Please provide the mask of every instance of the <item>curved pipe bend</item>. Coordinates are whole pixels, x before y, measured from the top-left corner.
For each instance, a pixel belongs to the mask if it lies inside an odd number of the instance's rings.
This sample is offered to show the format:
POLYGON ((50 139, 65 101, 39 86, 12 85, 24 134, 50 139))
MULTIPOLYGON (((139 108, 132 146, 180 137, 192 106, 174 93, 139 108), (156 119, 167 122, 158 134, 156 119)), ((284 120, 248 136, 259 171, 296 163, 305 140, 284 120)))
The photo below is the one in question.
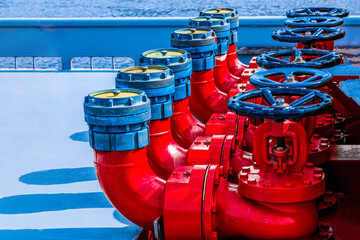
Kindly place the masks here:
POLYGON ((181 146, 185 148, 189 148, 194 141, 198 136, 203 136, 205 131, 205 125, 194 118, 190 111, 189 106, 189 98, 184 98, 186 99, 177 100, 173 102, 173 114, 171 117, 171 128, 173 137, 176 142, 181 146))
POLYGON ((149 167, 146 154, 146 148, 136 149, 136 150, 112 152, 106 152, 94 150, 95 154, 95 167, 98 180, 103 191, 111 203, 122 215, 135 224, 148 230, 152 230, 154 221, 158 217, 162 215, 163 209, 165 181, 156 176, 149 167))
POLYGON ((166 180, 170 175, 176 166, 182 166, 186 165, 187 150, 176 143, 172 135, 171 127, 170 123, 172 117, 164 119, 153 120, 148 123, 150 134, 150 141, 147 147, 147 156, 151 169, 161 178, 166 180))
POLYGON ((215 60, 216 64, 214 70, 214 75, 215 83, 218 89, 223 92, 225 93, 229 93, 230 89, 232 88, 233 84, 240 83, 240 78, 233 75, 231 73, 229 70, 227 55, 228 54, 223 54, 221 55, 215 56, 215 60))
POLYGON ((228 96, 227 94, 222 92, 216 88, 214 80, 214 69, 203 71, 196 71, 192 73, 191 80, 191 94, 189 98, 191 112, 195 118, 202 122, 202 123, 206 123, 213 113, 226 113, 228 110, 227 106, 228 96))
POLYGON ((244 64, 238 59, 236 49, 236 44, 230 44, 232 45, 228 45, 228 50, 227 59, 229 71, 234 75, 240 78, 241 78, 241 75, 245 69, 246 68, 249 66, 244 64))
POLYGON ((309 236, 316 231, 318 224, 318 219, 315 199, 310 201, 287 204, 283 204, 267 203, 251 200, 241 196, 237 192, 237 185, 231 185, 225 181, 221 181, 219 187, 215 189, 214 197, 216 202, 217 210, 215 217, 215 231, 217 231, 220 239, 235 237, 244 237, 254 239, 294 239, 309 236))

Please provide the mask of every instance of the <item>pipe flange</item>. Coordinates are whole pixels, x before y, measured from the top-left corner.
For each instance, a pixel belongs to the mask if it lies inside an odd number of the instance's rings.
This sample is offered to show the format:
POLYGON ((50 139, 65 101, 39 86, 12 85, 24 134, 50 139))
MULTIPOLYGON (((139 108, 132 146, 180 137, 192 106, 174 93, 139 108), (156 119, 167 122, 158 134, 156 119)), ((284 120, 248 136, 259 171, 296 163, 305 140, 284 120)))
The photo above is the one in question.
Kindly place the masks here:
POLYGON ((240 195, 258 201, 274 203, 290 203, 301 202, 315 199, 325 193, 325 176, 323 171, 321 168, 317 168, 311 163, 307 163, 305 168, 303 170, 303 174, 292 174, 279 176, 279 175, 268 173, 270 172, 264 173, 260 172, 260 169, 256 166, 243 167, 243 169, 239 174, 239 180, 238 191, 240 195))
POLYGON ((175 168, 166 183, 164 194, 164 208, 163 213, 164 221, 165 239, 202 239, 202 225, 201 221, 202 209, 202 195, 205 175, 208 167, 207 165, 197 165, 195 166, 179 166, 175 168))

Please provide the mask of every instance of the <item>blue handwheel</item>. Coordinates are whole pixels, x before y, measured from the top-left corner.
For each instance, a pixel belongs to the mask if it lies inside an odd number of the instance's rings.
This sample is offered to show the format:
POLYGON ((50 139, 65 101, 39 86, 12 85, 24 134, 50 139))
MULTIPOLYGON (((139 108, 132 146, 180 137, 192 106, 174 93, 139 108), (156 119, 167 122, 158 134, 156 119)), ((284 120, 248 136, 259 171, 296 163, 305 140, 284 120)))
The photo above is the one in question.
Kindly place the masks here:
POLYGON ((317 68, 321 69, 322 68, 332 67, 337 65, 341 63, 342 56, 338 53, 325 50, 307 49, 291 49, 287 50, 282 50, 266 53, 259 55, 256 59, 258 66, 268 69, 275 68, 289 68, 296 67, 317 68), (289 61, 278 59, 279 58, 290 57, 291 55, 294 59, 293 61, 289 61))
POLYGON ((310 44, 316 42, 322 42, 326 41, 335 40, 345 37, 345 31, 341 29, 333 28, 326 28, 320 27, 322 28, 305 28, 285 29, 281 29, 273 32, 272 37, 274 40, 284 42, 293 42, 306 43, 310 44))
POLYGON ((286 12, 286 16, 289 18, 299 17, 316 16, 322 16, 341 17, 346 17, 349 15, 349 11, 347 9, 339 8, 328 8, 322 7, 324 8, 319 8, 313 7, 315 8, 301 8, 290 10, 286 12))
POLYGON ((332 104, 332 98, 327 94, 316 90, 297 88, 263 88, 261 89, 248 91, 231 97, 228 102, 228 108, 230 111, 242 116, 247 116, 255 118, 284 120, 285 119, 292 119, 315 115, 323 111, 332 104), (250 100, 252 99, 260 99, 260 103, 264 99, 269 105, 263 105, 246 102, 246 100, 250 100), (291 98, 283 98, 283 96, 303 96, 292 103, 286 103, 285 100, 291 98))
POLYGON ((249 82, 254 86, 259 88, 268 87, 275 88, 279 87, 288 88, 319 88, 325 85, 332 79, 332 75, 328 72, 323 70, 307 68, 278 68, 265 71, 260 71, 255 73, 250 77, 249 82))
POLYGON ((342 18, 335 17, 317 16, 312 17, 310 16, 308 17, 290 18, 285 21, 285 25, 288 27, 293 28, 314 27, 333 27, 337 26, 342 25, 344 21, 343 20, 342 18))

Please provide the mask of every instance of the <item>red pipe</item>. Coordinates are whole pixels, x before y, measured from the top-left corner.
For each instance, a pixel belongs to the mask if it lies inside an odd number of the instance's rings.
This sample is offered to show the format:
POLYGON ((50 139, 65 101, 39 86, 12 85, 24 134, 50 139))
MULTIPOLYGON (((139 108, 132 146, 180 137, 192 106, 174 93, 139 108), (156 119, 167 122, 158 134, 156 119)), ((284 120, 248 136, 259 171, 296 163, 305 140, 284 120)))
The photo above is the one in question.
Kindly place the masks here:
POLYGON ((166 119, 153 120, 148 123, 150 134, 150 142, 147 148, 147 155, 149 160, 149 164, 151 168, 157 175, 163 179, 167 179, 170 175, 176 166, 182 166, 186 165, 187 149, 184 148, 178 145, 173 138, 171 130, 170 119, 172 118, 164 118, 166 119))
POLYGON ((214 229, 218 232, 219 239, 235 237, 245 237, 253 239, 291 239, 304 237, 312 234, 317 230, 318 219, 315 199, 308 201, 295 203, 283 204, 267 203, 251 200, 241 196, 237 192, 237 186, 231 185, 225 181, 221 181, 219 187, 215 189, 214 197, 216 204, 215 225, 214 229))
POLYGON ((205 125, 194 118, 190 111, 189 106, 189 98, 173 101, 173 114, 171 118, 171 127, 172 135, 174 139, 178 144, 184 148, 189 148, 192 143, 193 143, 197 136, 203 136, 205 129, 205 125))
POLYGON ((242 73, 248 66, 244 64, 238 59, 236 49, 236 44, 231 44, 229 45, 228 46, 228 50, 227 57, 228 67, 230 71, 233 75, 238 77, 240 78, 242 73))
POLYGON ((215 56, 215 64, 214 73, 215 83, 218 89, 223 92, 228 93, 234 83, 240 83, 240 78, 235 76, 231 74, 229 70, 228 63, 227 54, 221 54, 223 55, 219 55, 215 56))
POLYGON ((189 98, 191 112, 194 116, 197 119, 203 123, 206 123, 213 113, 225 113, 228 111, 227 107, 228 95, 218 90, 215 85, 213 75, 215 70, 211 69, 210 70, 200 71, 196 71, 192 73, 191 80, 191 90, 192 92, 189 98))
POLYGON ((128 151, 108 152, 94 150, 95 154, 95 167, 98 180, 103 191, 113 206, 125 217, 135 224, 148 230, 152 230, 154 221, 158 217, 162 215, 163 210, 165 181, 157 177, 151 170, 147 161, 146 148, 142 148, 128 151))

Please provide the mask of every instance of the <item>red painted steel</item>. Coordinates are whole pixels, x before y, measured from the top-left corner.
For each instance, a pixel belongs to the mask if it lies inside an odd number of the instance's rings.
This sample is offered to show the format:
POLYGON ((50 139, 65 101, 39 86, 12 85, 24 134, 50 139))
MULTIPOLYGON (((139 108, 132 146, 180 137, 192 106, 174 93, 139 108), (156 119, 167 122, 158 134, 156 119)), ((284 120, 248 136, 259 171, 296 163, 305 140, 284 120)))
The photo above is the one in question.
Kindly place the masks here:
POLYGON ((240 78, 235 76, 231 74, 229 70, 228 63, 227 54, 221 54, 223 55, 219 55, 215 56, 215 62, 214 75, 215 83, 218 89, 223 92, 228 93, 230 90, 233 84, 240 83, 240 78))
POLYGON ((227 58, 228 66, 230 73, 234 75, 235 76, 240 78, 242 73, 248 66, 244 64, 238 59, 236 49, 236 44, 230 44, 229 46, 228 44, 228 49, 227 58))
POLYGON ((192 143, 193 143, 197 136, 201 136, 204 135, 205 128, 204 124, 203 124, 194 118, 190 111, 189 104, 189 99, 185 97, 185 99, 173 101, 173 114, 171 118, 171 128, 173 137, 176 142, 181 146, 185 148, 189 148, 192 143))
POLYGON ((155 219, 163 214, 163 208, 165 181, 156 176, 150 168, 147 159, 146 148, 142 148, 134 150, 118 152, 105 152, 95 150, 95 167, 98 180, 103 191, 113 206, 125 217, 135 224, 149 230, 153 229, 153 223, 155 219))
POLYGON ((196 71, 192 73, 191 80, 191 90, 192 92, 189 98, 189 104, 191 112, 194 116, 197 119, 203 123, 206 123, 213 113, 225 113, 228 111, 227 107, 228 95, 218 90, 215 85, 214 78, 214 69, 203 71, 196 71))
POLYGON ((181 166, 186 165, 187 148, 186 149, 178 145, 173 138, 171 131, 170 118, 165 118, 167 119, 153 120, 148 123, 149 127, 150 135, 150 142, 147 148, 147 154, 149 161, 150 166, 157 175, 164 179, 168 178, 176 166, 181 166))

